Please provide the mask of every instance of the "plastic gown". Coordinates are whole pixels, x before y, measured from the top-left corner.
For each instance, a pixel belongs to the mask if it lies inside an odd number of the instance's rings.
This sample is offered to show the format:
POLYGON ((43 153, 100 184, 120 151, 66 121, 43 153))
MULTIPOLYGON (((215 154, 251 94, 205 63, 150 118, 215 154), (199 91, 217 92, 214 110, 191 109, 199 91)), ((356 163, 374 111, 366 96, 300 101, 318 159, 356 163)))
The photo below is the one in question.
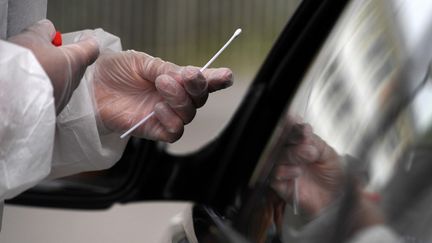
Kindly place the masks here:
MULTIPOLYGON (((46 0, 0 0, 0 66, 0 201, 11 198, 48 177, 53 178, 69 175, 85 171, 106 169, 112 166, 121 156, 127 141, 120 139, 118 134, 111 133, 100 125, 94 111, 90 85, 93 67, 88 68, 79 86, 75 91, 70 101, 60 114, 56 116, 51 82, 31 51, 3 40, 18 33, 23 29, 46 17, 46 0)), ((101 30, 94 30, 101 44, 101 51, 121 51, 120 39, 101 30)), ((64 34, 64 42, 72 42, 79 33, 64 34)))

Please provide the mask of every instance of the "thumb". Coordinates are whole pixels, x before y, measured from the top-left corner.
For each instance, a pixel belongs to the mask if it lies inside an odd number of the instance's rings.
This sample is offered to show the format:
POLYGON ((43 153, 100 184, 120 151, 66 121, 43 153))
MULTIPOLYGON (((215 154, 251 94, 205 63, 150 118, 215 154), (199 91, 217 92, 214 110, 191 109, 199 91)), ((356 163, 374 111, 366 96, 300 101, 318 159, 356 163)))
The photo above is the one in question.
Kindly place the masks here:
POLYGON ((60 47, 67 55, 70 61, 71 65, 74 65, 84 67, 84 68, 91 64, 96 60, 99 55, 99 43, 93 35, 85 34, 80 39, 78 42, 60 47))
POLYGON ((50 44, 55 35, 56 31, 54 25, 51 21, 47 19, 44 19, 37 22, 37 23, 31 26, 27 29, 28 31, 33 32, 37 34, 42 38, 50 44))
POLYGON ((64 56, 66 61, 66 75, 63 79, 67 85, 68 92, 65 92, 70 95, 75 88, 79 85, 80 81, 84 74, 88 66, 94 62, 97 58, 99 54, 99 46, 97 41, 95 37, 88 37, 75 43, 59 47, 55 47, 59 49, 64 56))

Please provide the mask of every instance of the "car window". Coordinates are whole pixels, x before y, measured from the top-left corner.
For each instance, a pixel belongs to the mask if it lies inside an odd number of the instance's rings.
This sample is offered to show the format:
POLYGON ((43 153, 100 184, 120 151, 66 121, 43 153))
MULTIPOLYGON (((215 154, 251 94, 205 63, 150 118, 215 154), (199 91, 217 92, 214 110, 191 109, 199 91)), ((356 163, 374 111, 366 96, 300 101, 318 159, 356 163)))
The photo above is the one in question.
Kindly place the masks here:
MULTIPOLYGON (((216 137, 229 121, 243 97, 252 80, 276 39, 300 3, 300 0, 276 0, 266 1, 254 0, 224 1, 196 0, 179 1, 171 0, 94 0, 90 1, 82 0, 70 1, 64 0, 48 1, 47 17, 52 20, 58 30, 64 33, 90 28, 101 28, 120 37, 124 50, 131 49, 143 51, 180 65, 204 65, 227 40, 237 28, 242 28, 242 33, 212 65, 213 67, 224 66, 229 67, 233 70, 235 82, 231 88, 211 95, 205 107, 201 108, 193 122, 186 127, 183 137, 177 143, 167 145, 169 151, 176 154, 190 152, 198 149, 216 137)), ((83 173, 51 181, 44 181, 32 190, 37 193, 77 195, 84 193, 94 195, 120 195, 126 191, 128 183, 134 183, 138 173, 151 167, 151 161, 147 157, 150 149, 160 148, 158 144, 149 144, 137 139, 131 139, 120 161, 108 170, 83 173)))
POLYGON ((211 95, 206 106, 199 110, 196 117, 192 123, 187 125, 183 137, 176 143, 169 145, 169 150, 175 153, 191 152, 199 148, 217 136, 230 119, 243 97, 249 85, 279 34, 301 1, 297 0, 238 0, 234 1, 188 0, 184 1, 168 0, 126 0, 122 1, 112 0, 79 0, 74 1, 58 0, 48 2, 48 16, 57 26, 63 32, 100 27, 121 37, 124 49, 133 49, 143 51, 181 65, 203 66, 229 38, 237 28, 242 28, 243 32, 217 60, 211 65, 215 67, 222 66, 229 67, 233 70, 235 82, 232 88, 211 95))
POLYGON ((426 242, 432 239, 428 227, 432 221, 430 205, 432 160, 432 110, 429 105, 432 100, 432 81, 430 75, 430 16, 432 5, 415 3, 408 1, 354 1, 349 4, 304 78, 300 87, 274 132, 251 181, 252 188, 261 194, 260 200, 250 201, 247 206, 254 209, 249 219, 250 225, 242 232, 253 242, 426 242))

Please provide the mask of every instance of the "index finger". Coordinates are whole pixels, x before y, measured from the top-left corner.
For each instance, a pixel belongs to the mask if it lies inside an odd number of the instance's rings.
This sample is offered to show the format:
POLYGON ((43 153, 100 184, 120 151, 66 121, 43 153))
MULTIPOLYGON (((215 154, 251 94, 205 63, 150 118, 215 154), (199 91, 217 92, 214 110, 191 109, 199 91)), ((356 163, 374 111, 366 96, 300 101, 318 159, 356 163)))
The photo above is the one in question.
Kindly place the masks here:
POLYGON ((205 78, 198 68, 194 67, 184 67, 181 72, 181 79, 179 81, 186 91, 191 98, 196 108, 198 108, 204 105, 208 97, 208 84, 205 78))
POLYGON ((180 67, 170 62, 165 61, 159 58, 150 56, 146 53, 142 52, 138 52, 133 50, 128 50, 127 53, 132 56, 134 62, 137 66, 137 71, 139 76, 145 80, 152 82, 155 82, 157 77, 163 74, 167 74, 171 72, 175 72, 175 73, 179 71, 180 67))

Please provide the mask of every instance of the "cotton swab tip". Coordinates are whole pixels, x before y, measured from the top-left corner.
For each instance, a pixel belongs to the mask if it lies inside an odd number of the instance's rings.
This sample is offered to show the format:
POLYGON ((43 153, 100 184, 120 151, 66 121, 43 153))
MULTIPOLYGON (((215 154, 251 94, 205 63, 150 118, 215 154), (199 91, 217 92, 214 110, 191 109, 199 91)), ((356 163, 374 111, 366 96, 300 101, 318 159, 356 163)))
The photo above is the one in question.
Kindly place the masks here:
POLYGON ((240 36, 240 34, 242 31, 241 27, 240 29, 239 27, 234 33, 234 37, 237 37, 239 34, 240 36))

